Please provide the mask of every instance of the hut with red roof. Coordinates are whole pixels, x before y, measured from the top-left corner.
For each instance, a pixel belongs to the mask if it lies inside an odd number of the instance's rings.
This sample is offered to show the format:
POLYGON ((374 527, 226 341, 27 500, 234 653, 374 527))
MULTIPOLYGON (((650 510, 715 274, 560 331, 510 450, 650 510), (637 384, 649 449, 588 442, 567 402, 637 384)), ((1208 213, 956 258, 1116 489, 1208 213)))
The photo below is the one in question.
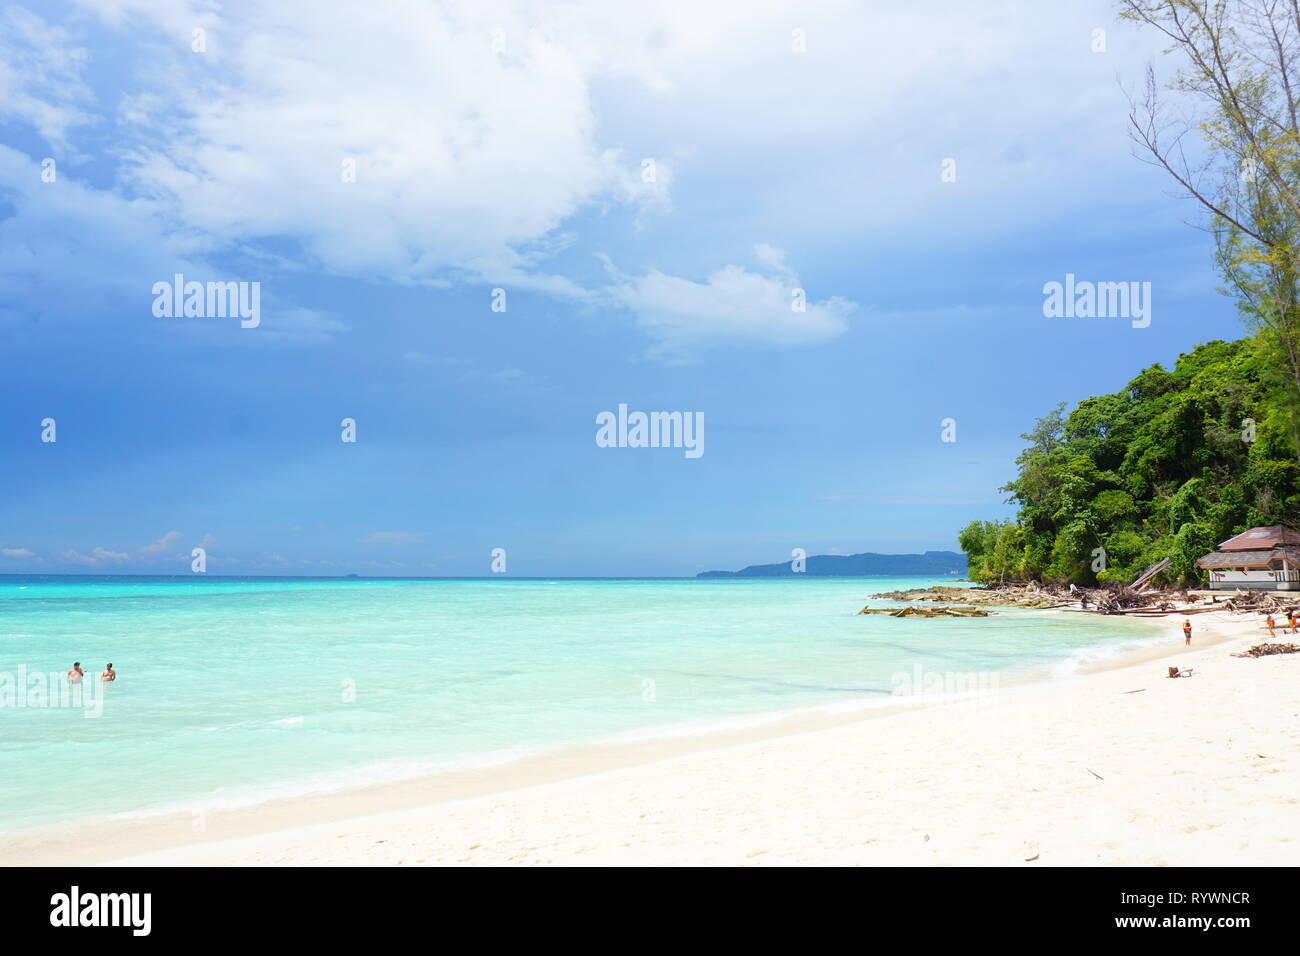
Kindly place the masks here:
POLYGON ((1300 590, 1300 533, 1283 525, 1253 528, 1221 543, 1216 551, 1199 559, 1196 566, 1208 571, 1210 588, 1214 590, 1300 590))

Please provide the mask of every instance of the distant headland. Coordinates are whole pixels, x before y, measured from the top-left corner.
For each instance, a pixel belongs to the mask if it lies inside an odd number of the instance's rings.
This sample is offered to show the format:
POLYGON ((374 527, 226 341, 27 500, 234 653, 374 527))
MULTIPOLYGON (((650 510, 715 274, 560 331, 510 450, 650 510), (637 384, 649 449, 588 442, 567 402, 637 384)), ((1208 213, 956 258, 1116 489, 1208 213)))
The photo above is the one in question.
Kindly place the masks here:
POLYGON ((896 554, 862 553, 850 555, 814 555, 804 559, 805 569, 797 572, 793 567, 793 560, 775 564, 752 565, 737 571, 712 570, 699 573, 696 578, 808 576, 813 577, 904 576, 964 576, 967 568, 966 557, 960 553, 949 551, 928 551, 921 554, 896 554))

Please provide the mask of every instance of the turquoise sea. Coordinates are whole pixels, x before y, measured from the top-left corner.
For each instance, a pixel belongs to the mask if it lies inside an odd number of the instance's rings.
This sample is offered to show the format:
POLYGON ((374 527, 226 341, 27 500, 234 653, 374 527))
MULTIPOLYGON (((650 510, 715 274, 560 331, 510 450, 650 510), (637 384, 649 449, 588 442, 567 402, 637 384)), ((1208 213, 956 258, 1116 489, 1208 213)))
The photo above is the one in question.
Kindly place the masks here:
POLYGON ((688 732, 810 707, 887 701, 901 671, 1012 675, 1068 666, 1082 655, 1102 655, 1153 635, 1149 625, 1122 619, 1009 611, 987 619, 926 621, 855 615, 872 593, 935 582, 900 578, 728 580, 425 580, 0 576, 0 831, 81 817, 253 803, 277 795, 373 782, 509 759, 525 753, 624 736, 688 732), (76 659, 94 679, 110 660, 120 676, 92 705, 55 707, 25 690, 61 677, 76 659))

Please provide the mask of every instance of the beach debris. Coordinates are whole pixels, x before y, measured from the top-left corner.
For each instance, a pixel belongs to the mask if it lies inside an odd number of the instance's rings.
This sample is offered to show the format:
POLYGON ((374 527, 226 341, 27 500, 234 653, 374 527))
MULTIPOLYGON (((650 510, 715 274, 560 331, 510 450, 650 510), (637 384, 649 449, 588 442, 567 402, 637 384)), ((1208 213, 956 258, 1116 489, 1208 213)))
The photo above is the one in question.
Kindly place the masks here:
POLYGON ((1030 862, 1038 860, 1040 857, 1040 853, 1036 853, 1032 856, 1024 858, 1026 862, 1030 862))
POLYGON ((1089 768, 1085 767, 1085 769, 1097 779, 1100 780, 1104 780, 1104 778, 1089 768))
POLYGON ((1244 652, 1232 654, 1231 656, 1242 658, 1255 658, 1283 654, 1300 653, 1300 646, 1293 643, 1266 643, 1253 646, 1244 652))
POLYGON ((1170 604, 1169 597, 1163 592, 1138 593, 1127 585, 1111 583, 1102 588, 1091 589, 1075 587, 1074 591, 1048 584, 1006 584, 995 587, 958 588, 951 585, 938 585, 932 588, 916 588, 909 591, 894 591, 871 595, 891 601, 950 601, 970 605, 995 605, 1003 607, 1029 607, 1033 609, 1052 609, 1056 607, 1076 607, 1102 614, 1121 614, 1140 607, 1147 607, 1160 612, 1160 604, 1170 604))
POLYGON ((1180 669, 1178 666, 1168 666, 1168 678, 1180 678, 1193 676, 1194 672, 1193 668, 1180 669))
POLYGON ((1137 693, 1144 692, 1146 688, 1139 688, 1133 690, 1125 691, 1124 694, 1133 694, 1137 693))
POLYGON ((1231 596, 1230 600, 1220 603, 1221 595, 1194 594, 1184 589, 1161 590, 1152 588, 1148 577, 1138 588, 1118 582, 1108 582, 1093 588, 1083 588, 1073 584, 1066 586, 1055 584, 1008 584, 966 587, 945 585, 876 594, 871 597, 903 602, 930 602, 948 604, 1015 607, 1031 609, 1067 609, 1101 614, 1160 617, 1170 614, 1186 615, 1226 610, 1261 610, 1283 611, 1297 603, 1294 596, 1288 599, 1266 592, 1247 592, 1231 596))
POLYGON ((1224 604, 1225 609, 1237 611, 1280 612, 1285 613, 1297 609, 1297 602, 1294 595, 1284 596, 1276 592, 1260 591, 1236 591, 1224 604))
POLYGON ((990 613, 982 608, 971 606, 945 606, 935 607, 924 607, 910 606, 902 608, 885 608, 875 609, 866 606, 857 614, 878 614, 896 617, 918 617, 927 618, 950 617, 987 617, 990 613))

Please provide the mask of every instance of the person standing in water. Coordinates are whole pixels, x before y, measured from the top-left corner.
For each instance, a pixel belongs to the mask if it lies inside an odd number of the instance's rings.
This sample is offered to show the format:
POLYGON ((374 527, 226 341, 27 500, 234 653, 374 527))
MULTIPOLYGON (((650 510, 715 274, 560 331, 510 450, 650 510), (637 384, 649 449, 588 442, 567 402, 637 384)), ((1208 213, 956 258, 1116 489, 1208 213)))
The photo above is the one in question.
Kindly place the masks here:
POLYGON ((1189 618, 1185 618, 1183 626, 1183 632, 1185 636, 1185 644, 1190 645, 1192 630, 1192 626, 1189 618))
POLYGON ((101 681, 114 681, 116 678, 116 674, 110 661, 101 675, 101 681))
POLYGON ((81 682, 84 672, 81 667, 80 662, 74 662, 73 666, 67 673, 70 683, 76 684, 81 682))

